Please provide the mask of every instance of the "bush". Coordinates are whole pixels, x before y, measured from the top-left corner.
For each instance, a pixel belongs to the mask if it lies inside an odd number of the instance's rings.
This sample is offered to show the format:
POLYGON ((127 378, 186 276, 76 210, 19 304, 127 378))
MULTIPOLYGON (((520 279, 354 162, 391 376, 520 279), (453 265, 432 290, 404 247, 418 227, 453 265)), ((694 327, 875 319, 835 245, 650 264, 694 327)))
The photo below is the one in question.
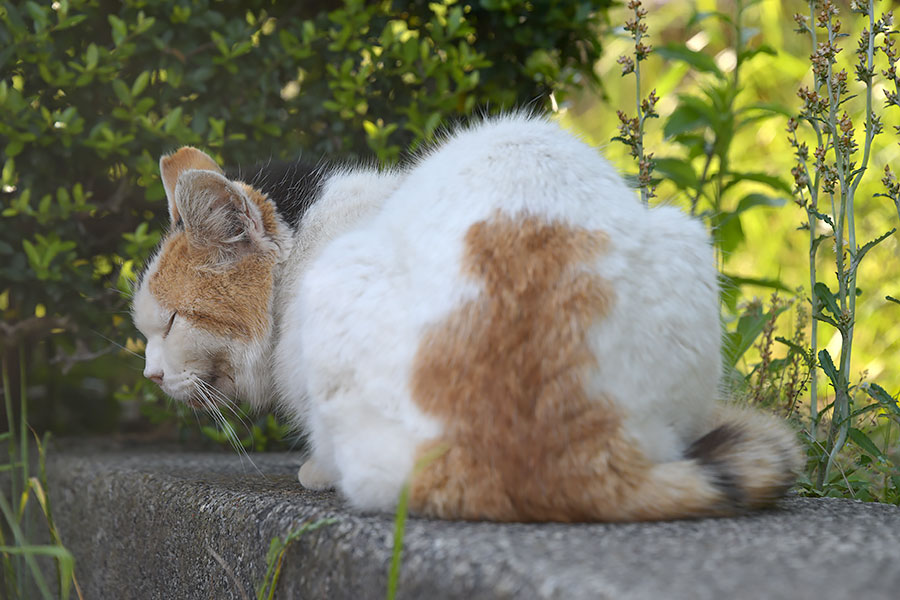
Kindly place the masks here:
MULTIPOLYGON (((139 381, 139 361, 126 362, 113 339, 139 352, 125 308, 132 279, 158 240, 166 211, 156 165, 160 154, 186 144, 201 146, 230 167, 305 153, 390 162, 433 135, 439 124, 479 109, 491 112, 523 105, 546 105, 551 92, 561 97, 574 88, 595 83, 592 67, 600 52, 595 28, 610 0, 566 2, 516 0, 373 2, 254 2, 61 0, 52 3, 22 2, 0 4, 0 199, 0 349, 14 366, 19 345, 25 345, 35 387, 30 390, 32 417, 57 430, 114 428, 117 424, 115 405, 108 402, 113 390, 139 381)), ((148 386, 137 390, 149 401, 156 396, 148 386)))

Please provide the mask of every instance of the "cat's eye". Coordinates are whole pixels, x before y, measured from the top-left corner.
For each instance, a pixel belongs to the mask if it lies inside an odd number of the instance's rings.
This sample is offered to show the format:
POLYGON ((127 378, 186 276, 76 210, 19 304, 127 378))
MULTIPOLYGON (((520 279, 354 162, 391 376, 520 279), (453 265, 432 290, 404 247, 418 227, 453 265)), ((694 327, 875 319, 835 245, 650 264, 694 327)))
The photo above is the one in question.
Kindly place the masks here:
POLYGON ((169 333, 174 323, 175 318, 177 314, 177 312, 173 312, 173 313, 169 320, 165 331, 163 335, 164 339, 169 333))

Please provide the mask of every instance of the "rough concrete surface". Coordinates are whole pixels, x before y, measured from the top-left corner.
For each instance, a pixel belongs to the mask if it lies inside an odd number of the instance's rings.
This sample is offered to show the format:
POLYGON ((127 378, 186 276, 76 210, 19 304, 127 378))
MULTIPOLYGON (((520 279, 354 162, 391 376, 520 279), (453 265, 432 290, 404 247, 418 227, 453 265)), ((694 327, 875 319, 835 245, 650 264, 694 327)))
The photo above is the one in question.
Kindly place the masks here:
MULTIPOLYGON (((348 509, 336 494, 304 491, 294 478, 300 457, 295 454, 252 455, 255 466, 235 455, 178 451, 174 448, 133 448, 81 442, 58 445, 47 457, 54 513, 64 542, 75 554, 77 575, 86 599, 253 599, 266 569, 266 552, 273 537, 282 536, 298 525, 333 517, 337 522, 301 536, 286 553, 276 599, 353 599, 384 598, 393 542, 393 515, 359 513, 348 509)), ((838 599, 897 600, 900 596, 900 507, 832 499, 791 498, 778 509, 739 518, 640 524, 506 524, 451 522, 409 519, 398 597, 437 600, 446 598, 685 599, 838 599)))

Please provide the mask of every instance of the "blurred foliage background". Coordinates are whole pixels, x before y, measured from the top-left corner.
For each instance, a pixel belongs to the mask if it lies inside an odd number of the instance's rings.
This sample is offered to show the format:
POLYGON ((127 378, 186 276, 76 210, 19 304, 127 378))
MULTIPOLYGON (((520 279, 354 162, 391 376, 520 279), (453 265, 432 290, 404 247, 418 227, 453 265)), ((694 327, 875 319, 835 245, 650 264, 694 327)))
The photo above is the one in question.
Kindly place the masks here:
MULTIPOLYGON (((131 281, 158 240, 167 215, 157 168, 159 155, 185 144, 200 146, 229 167, 300 155, 390 164, 431 139, 439 128, 478 115, 521 107, 547 111, 600 148, 626 174, 638 172, 626 146, 609 141, 620 133, 616 111, 633 112, 636 98, 632 76, 623 78, 618 56, 630 54, 634 44, 622 26, 630 11, 607 0, 340 1, 61 0, 0 3, 0 349, 11 366, 24 357, 32 425, 59 433, 104 433, 137 430, 196 432, 198 428, 140 377, 142 342, 133 330, 127 310, 131 281)), ((644 1, 653 53, 641 63, 643 94, 656 89, 658 119, 647 120, 644 147, 654 154, 657 202, 679 203, 709 223, 723 276, 728 379, 734 392, 801 421, 803 395, 786 398, 780 387, 798 354, 772 340, 778 335, 802 342, 807 320, 796 312, 809 302, 807 233, 796 230, 807 216, 793 201, 793 155, 785 130, 788 117, 799 112, 798 87, 811 84, 809 38, 794 33, 793 13, 809 10, 807 1, 698 0, 691 2, 644 1)), ((895 235, 873 249, 860 271, 853 372, 863 381, 876 381, 895 397, 900 389, 900 307, 884 302, 884 295, 900 296, 900 239, 895 235)), ((872 239, 898 224, 893 205, 872 195, 881 190, 878 176, 871 176, 860 189, 857 215, 860 240, 872 239)), ((895 130, 899 114, 884 113, 887 133, 876 139, 870 170, 875 174, 900 156, 895 130)), ((273 445, 286 432, 274 417, 264 414, 238 435, 258 450, 273 445)), ((880 433, 887 476, 896 476, 897 434, 871 413, 871 429, 880 433)), ((848 2, 838 2, 852 45, 864 22, 847 14, 848 2)), ((836 354, 840 339, 822 327, 818 346, 836 354)), ((815 367, 806 364, 806 376, 819 377, 827 405, 828 384, 815 367)), ((207 438, 227 437, 198 416, 207 438)), ((857 123, 864 108, 858 100, 846 105, 857 123)), ((830 257, 822 252, 820 270, 828 279, 830 257)), ((849 461, 883 460, 870 451, 849 461)), ((18 368, 9 369, 15 390, 18 368)))
MULTIPOLYGON (((782 202, 760 205, 742 213, 722 232, 721 270, 734 276, 783 282, 788 294, 800 287, 808 288, 808 233, 796 230, 806 219, 805 211, 791 202, 793 155, 786 130, 787 118, 799 112, 798 88, 812 85, 809 36, 797 34, 793 14, 808 13, 808 2, 765 0, 749 4, 744 17, 744 47, 757 53, 742 63, 734 109, 746 126, 733 132, 730 157, 732 172, 759 173, 777 178, 777 182, 745 180, 732 192, 725 195, 721 211, 733 211, 747 194, 760 193, 780 198, 782 202)), ((690 109, 711 90, 730 85, 736 62, 734 31, 712 15, 716 10, 733 17, 736 3, 711 0, 696 0, 689 11, 682 2, 644 2, 649 9, 647 20, 655 51, 642 66, 645 89, 657 89, 659 120, 648 122, 645 146, 655 153, 655 159, 673 159, 676 164, 656 173, 661 179, 656 202, 673 202, 689 208, 690 175, 685 175, 686 164, 698 178, 704 165, 704 155, 690 155, 691 133, 708 142, 714 127, 690 109)), ((854 372, 879 381, 895 395, 900 389, 900 307, 885 302, 883 296, 900 294, 900 238, 893 236, 874 249, 863 265, 858 278, 863 291, 858 308, 854 372)), ((632 41, 621 33, 602 38, 607 46, 595 70, 604 84, 605 99, 600 101, 590 95, 580 95, 565 112, 562 120, 595 144, 625 172, 635 171, 626 147, 608 142, 617 132, 616 108, 628 111, 634 106, 633 84, 621 77, 617 57, 628 53, 632 41)), ((889 201, 872 196, 884 191, 880 180, 885 164, 900 165, 900 146, 893 126, 900 124, 900 111, 884 111, 886 134, 875 138, 870 175, 861 186, 857 216, 860 239, 868 241, 897 225, 897 211, 889 201)), ((836 2, 841 11, 842 31, 848 34, 843 57, 849 64, 865 19, 849 14, 849 2, 836 2)), ((743 285, 740 301, 767 298, 773 288, 743 285)), ((858 97, 845 107, 861 126, 865 110, 864 98, 858 97)), ((835 354, 840 341, 823 329, 820 344, 835 354)), ((833 258, 822 254, 819 259, 820 271, 831 275, 833 258)), ((886 85, 876 84, 876 106, 882 107, 886 85)), ((852 80, 850 92, 860 94, 864 86, 852 80)), ((892 8, 891 2, 875 2, 882 11, 892 8)), ((750 352, 743 364, 744 373, 754 358, 750 352)), ((783 315, 785 327, 791 313, 783 315)))
MULTIPOLYGON (((892 235, 871 249, 859 269, 853 352, 849 370, 850 436, 835 468, 821 481, 808 479, 827 455, 835 388, 810 347, 809 235, 806 210, 795 203, 794 151, 789 142, 788 119, 799 115, 803 103, 797 94, 801 87, 815 88, 810 56, 817 48, 793 17, 800 12, 812 26, 824 3, 774 0, 697 0, 693 2, 643 2, 652 52, 641 64, 641 100, 656 90, 652 108, 659 116, 645 121, 644 150, 653 153, 657 202, 680 204, 709 223, 722 273, 727 381, 732 395, 747 402, 762 405, 791 418, 806 435, 802 436, 810 458, 809 470, 801 479, 801 490, 814 495, 838 495, 900 503, 900 371, 900 306, 886 298, 900 293, 900 237, 892 235), (811 377, 818 382, 818 417, 810 418, 809 395, 811 377)), ((614 30, 603 37, 605 52, 594 68, 603 83, 603 99, 584 93, 560 110, 563 122, 601 148, 606 156, 637 181, 637 167, 629 146, 608 141, 622 135, 617 109, 634 118, 636 101, 634 74, 623 78, 620 57, 634 54, 634 41, 624 28, 615 28, 633 11, 623 10, 611 19, 614 30)), ((877 51, 873 103, 886 132, 874 139, 867 172, 856 194, 856 234, 860 247, 899 226, 900 206, 884 196, 884 166, 900 164, 900 113, 886 55, 877 51)), ((844 37, 834 70, 847 69, 848 100, 837 113, 847 112, 855 127, 854 138, 862 149, 865 136, 866 86, 855 78, 858 42, 870 19, 852 11, 854 2, 834 0, 844 37)), ((818 280, 836 291, 834 235, 824 222, 817 223, 816 234, 825 236, 816 256, 818 280)), ((841 333, 819 323, 817 346, 837 358, 841 348, 841 333)), ((875 2, 874 20, 893 8, 893 2, 875 2)), ((799 132, 812 151, 817 147, 811 132, 799 132)), ((823 29, 817 29, 818 43, 827 37, 823 29)), ((824 199, 820 210, 831 213, 824 199)))

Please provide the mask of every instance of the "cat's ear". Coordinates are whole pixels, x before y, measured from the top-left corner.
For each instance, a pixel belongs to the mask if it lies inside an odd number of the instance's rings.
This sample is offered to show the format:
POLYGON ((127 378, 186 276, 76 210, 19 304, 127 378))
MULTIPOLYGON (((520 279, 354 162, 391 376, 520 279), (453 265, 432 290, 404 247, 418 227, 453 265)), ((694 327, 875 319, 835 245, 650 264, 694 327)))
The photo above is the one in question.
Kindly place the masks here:
POLYGON ((221 255, 232 257, 250 252, 268 252, 278 247, 267 233, 262 212, 243 187, 218 173, 206 170, 189 169, 180 174, 174 190, 175 207, 182 220, 189 239, 195 246, 218 250, 221 255))
POLYGON ((175 202, 175 189, 180 175, 190 169, 209 171, 220 174, 224 173, 213 159, 203 152, 193 147, 186 146, 171 154, 162 156, 160 160, 160 172, 167 198, 172 225, 178 222, 180 215, 175 202))

